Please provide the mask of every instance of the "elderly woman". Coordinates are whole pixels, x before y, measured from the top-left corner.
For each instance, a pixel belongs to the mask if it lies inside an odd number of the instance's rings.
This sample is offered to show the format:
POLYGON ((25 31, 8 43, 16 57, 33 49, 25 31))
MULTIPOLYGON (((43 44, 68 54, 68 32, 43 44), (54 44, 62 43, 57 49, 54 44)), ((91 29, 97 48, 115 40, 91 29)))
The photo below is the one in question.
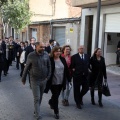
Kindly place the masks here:
POLYGON ((51 108, 52 109, 54 110, 55 118, 58 119, 59 119, 59 114, 58 103, 58 99, 62 89, 65 90, 66 86, 66 79, 67 79, 69 83, 70 81, 70 77, 68 68, 65 58, 64 58, 60 56, 61 54, 61 48, 57 46, 52 49, 50 57, 51 63, 52 68, 51 69, 52 72, 50 73, 52 73, 50 78, 47 83, 45 91, 45 93, 49 93, 48 92, 50 88, 52 95, 50 101, 49 99, 49 104, 51 108))

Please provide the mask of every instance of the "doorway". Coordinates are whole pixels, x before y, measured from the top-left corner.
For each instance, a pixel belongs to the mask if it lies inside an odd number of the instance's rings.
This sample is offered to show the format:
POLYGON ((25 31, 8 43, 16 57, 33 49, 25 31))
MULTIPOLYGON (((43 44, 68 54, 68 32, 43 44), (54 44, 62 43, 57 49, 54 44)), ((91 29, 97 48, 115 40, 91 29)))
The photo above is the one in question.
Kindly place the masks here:
POLYGON ((93 15, 89 15, 91 16, 86 16, 85 19, 85 35, 84 46, 85 44, 87 54, 91 56, 92 42, 93 26, 93 15))

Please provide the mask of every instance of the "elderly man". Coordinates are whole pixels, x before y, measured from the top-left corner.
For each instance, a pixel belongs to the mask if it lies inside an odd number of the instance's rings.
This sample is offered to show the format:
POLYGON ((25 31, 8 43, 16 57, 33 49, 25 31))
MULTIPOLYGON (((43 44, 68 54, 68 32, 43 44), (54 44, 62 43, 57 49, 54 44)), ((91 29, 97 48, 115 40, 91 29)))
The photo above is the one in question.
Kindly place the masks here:
POLYGON ((77 108, 80 109, 81 109, 81 105, 83 104, 82 100, 83 96, 87 93, 88 89, 89 89, 88 84, 87 78, 88 74, 89 60, 90 60, 88 55, 86 54, 84 54, 84 46, 79 46, 78 51, 78 53, 72 56, 71 61, 71 67, 73 71, 73 79, 74 93, 74 97, 76 104, 77 108))
POLYGON ((36 42, 36 50, 30 53, 28 56, 25 68, 24 69, 22 77, 22 81, 23 85, 25 84, 26 80, 26 78, 28 70, 30 71, 30 76, 31 84, 34 100, 34 104, 36 120, 37 120, 41 119, 40 110, 40 106, 42 99, 42 98, 46 84, 47 80, 50 78, 51 72, 51 66, 49 57, 48 53, 44 51, 45 47, 44 43, 40 42, 36 42))

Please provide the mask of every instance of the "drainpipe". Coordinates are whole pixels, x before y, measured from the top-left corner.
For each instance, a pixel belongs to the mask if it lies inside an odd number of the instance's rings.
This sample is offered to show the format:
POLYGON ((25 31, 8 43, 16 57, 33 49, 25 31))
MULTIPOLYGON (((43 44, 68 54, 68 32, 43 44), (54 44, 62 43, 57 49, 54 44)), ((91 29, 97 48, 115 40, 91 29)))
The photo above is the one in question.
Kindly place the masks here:
POLYGON ((96 30, 95 43, 95 48, 99 47, 98 46, 99 40, 99 30, 100 22, 100 18, 101 4, 101 0, 98 0, 97 11, 97 19, 96 26, 96 30))
POLYGON ((52 39, 52 20, 50 20, 50 39, 52 39))

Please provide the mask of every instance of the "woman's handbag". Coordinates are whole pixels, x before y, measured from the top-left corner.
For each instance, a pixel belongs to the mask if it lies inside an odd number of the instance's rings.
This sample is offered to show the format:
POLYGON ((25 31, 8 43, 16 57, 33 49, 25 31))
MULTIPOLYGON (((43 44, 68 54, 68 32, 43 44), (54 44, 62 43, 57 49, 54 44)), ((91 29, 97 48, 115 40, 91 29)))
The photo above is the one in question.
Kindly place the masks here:
POLYGON ((107 81, 105 82, 103 82, 102 90, 102 94, 106 96, 111 96, 111 95, 108 85, 107 81))

